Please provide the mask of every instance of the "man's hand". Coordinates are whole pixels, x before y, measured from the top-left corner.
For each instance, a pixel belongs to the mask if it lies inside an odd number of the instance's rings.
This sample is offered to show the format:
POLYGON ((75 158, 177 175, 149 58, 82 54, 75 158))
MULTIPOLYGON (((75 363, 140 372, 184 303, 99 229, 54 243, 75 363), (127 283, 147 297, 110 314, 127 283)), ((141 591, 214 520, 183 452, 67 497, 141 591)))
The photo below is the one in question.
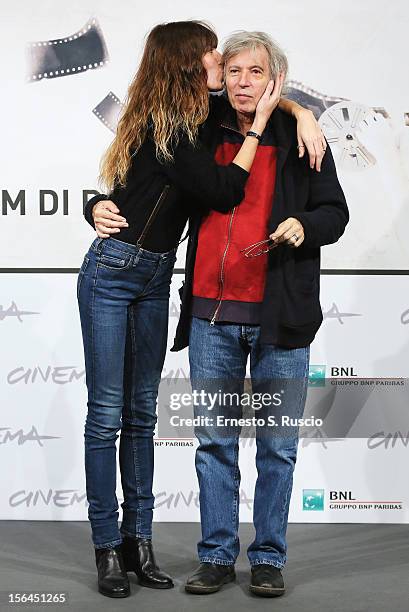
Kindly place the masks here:
POLYGON ((309 109, 302 108, 295 113, 297 120, 297 134, 299 157, 303 157, 306 147, 308 152, 311 170, 315 167, 318 172, 321 170, 321 163, 324 156, 327 145, 325 138, 321 129, 313 114, 309 109))
POLYGON ((276 245, 285 242, 292 247, 299 247, 304 240, 304 230, 302 224, 295 218, 290 217, 286 219, 286 220, 279 224, 275 231, 269 236, 271 240, 273 240, 276 245))
POLYGON ((120 232, 121 228, 128 227, 129 225, 124 217, 118 214, 119 210, 115 203, 110 200, 103 200, 94 205, 92 212, 93 220, 94 218, 95 227, 98 237, 103 238, 108 238, 112 234, 120 232))

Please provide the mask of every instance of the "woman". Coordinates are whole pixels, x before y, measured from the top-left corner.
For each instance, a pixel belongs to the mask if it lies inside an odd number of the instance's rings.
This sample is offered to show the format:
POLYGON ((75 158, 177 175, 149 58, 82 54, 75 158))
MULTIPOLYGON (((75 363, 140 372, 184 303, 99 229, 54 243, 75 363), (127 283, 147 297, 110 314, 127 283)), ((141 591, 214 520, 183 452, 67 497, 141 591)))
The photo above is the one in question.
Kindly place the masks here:
POLYGON ((86 219, 98 225, 98 234, 85 257, 79 273, 77 289, 83 337, 88 395, 88 412, 85 427, 85 463, 87 498, 98 572, 98 588, 103 595, 126 598, 130 591, 126 571, 135 571, 141 584, 154 588, 171 588, 173 580, 158 568, 152 551, 151 536, 152 519, 153 437, 156 420, 156 398, 166 349, 169 290, 178 241, 188 218, 200 207, 226 212, 243 200, 245 184, 257 149, 258 139, 279 99, 284 76, 269 84, 257 107, 254 122, 233 162, 226 166, 217 166, 201 143, 209 110, 208 89, 221 89, 222 70, 216 35, 208 26, 198 22, 176 22, 155 27, 149 34, 139 69, 129 88, 128 96, 115 138, 102 160, 100 177, 110 192, 110 196, 97 196, 87 204, 86 219), (123 496, 123 519, 119 530, 116 491, 116 440, 121 429, 119 456, 123 496), (120 240, 106 237, 120 232, 120 240))

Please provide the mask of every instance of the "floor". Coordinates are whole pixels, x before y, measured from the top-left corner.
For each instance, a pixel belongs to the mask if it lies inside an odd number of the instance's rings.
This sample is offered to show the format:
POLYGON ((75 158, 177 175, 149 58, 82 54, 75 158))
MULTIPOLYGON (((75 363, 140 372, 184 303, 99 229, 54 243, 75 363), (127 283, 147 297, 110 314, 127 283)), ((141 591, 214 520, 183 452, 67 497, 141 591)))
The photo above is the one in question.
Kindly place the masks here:
POLYGON ((174 577, 176 586, 173 590, 158 591, 139 586, 134 575, 130 574, 132 592, 130 597, 118 601, 98 594, 96 586, 96 570, 88 522, 56 522, 0 521, 0 610, 68 610, 77 612, 113 610, 147 612, 217 611, 272 610, 291 612, 409 612, 408 590, 409 578, 409 525, 316 524, 290 524, 288 528, 288 562, 283 572, 287 591, 282 598, 268 599, 253 596, 248 592, 249 572, 245 551, 252 538, 252 525, 241 524, 240 533, 242 550, 236 566, 237 581, 224 587, 220 592, 210 595, 189 595, 183 590, 184 581, 197 565, 196 542, 199 536, 199 525, 195 523, 155 523, 154 528, 154 547, 159 565, 174 577), (66 593, 67 603, 25 604, 9 603, 9 594, 23 592, 52 593, 66 593))

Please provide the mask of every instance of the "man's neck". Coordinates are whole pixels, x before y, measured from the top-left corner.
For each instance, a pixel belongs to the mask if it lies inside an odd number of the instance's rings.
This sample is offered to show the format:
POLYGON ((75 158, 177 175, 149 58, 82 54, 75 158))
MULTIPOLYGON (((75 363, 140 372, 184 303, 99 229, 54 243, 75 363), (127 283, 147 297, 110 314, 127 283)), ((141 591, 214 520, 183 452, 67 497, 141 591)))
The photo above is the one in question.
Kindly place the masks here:
POLYGON ((236 114, 237 124, 240 131, 243 136, 246 136, 247 131, 249 131, 252 126, 254 119, 255 114, 247 114, 241 113, 236 111, 236 114))

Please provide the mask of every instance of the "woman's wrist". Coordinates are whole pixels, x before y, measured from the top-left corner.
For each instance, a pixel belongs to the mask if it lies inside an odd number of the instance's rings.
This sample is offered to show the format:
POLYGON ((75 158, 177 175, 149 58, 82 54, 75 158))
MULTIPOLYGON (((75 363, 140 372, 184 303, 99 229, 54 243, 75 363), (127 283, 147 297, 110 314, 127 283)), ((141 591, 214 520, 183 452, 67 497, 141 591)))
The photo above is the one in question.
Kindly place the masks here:
POLYGON ((266 123, 262 121, 256 117, 253 122, 252 127, 251 125, 250 131, 251 131, 255 132, 261 136, 265 128, 266 123))

